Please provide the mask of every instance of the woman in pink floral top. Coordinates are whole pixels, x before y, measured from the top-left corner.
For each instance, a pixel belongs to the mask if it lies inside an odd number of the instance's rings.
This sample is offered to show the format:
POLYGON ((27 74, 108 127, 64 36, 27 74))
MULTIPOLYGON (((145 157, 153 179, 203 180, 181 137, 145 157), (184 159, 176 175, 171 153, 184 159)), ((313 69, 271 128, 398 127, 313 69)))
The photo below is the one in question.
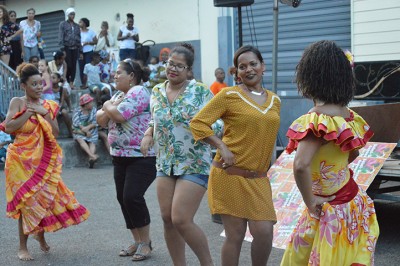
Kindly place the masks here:
POLYGON ((152 249, 149 233, 150 223, 150 215, 144 197, 145 192, 154 180, 156 176, 155 157, 154 151, 151 150, 147 157, 144 157, 140 150, 140 144, 151 117, 149 105, 150 103, 150 93, 146 88, 140 85, 141 81, 147 81, 150 73, 145 71, 137 62, 127 59, 119 63, 115 76, 116 86, 118 91, 110 100, 105 102, 102 109, 97 112, 97 120, 100 126, 109 128, 108 139, 110 146, 110 152, 113 158, 114 170, 114 176, 117 192, 117 198, 120 204, 127 228, 131 231, 134 240, 132 244, 125 249, 121 250, 119 256, 132 256, 133 261, 143 260, 149 257, 152 249))

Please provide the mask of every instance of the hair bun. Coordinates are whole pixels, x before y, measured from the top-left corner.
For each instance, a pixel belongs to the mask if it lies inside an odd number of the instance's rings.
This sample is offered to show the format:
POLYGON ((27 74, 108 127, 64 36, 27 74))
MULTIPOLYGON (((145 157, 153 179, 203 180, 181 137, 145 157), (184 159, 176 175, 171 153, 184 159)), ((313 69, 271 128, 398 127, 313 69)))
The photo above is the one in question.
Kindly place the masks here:
POLYGON ((180 44, 180 46, 184 47, 189 50, 194 54, 195 53, 193 45, 189 43, 184 42, 180 44))

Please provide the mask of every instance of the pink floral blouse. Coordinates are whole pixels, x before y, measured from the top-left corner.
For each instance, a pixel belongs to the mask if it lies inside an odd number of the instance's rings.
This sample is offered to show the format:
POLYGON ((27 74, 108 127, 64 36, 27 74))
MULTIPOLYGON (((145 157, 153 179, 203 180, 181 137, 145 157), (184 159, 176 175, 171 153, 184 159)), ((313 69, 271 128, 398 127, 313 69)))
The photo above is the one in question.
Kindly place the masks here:
MULTIPOLYGON (((143 137, 144 133, 148 127, 149 122, 151 118, 150 109, 150 92, 144 87, 139 85, 133 87, 125 94, 119 90, 111 99, 113 102, 123 96, 122 102, 118 105, 117 109, 125 119, 126 121, 122 123, 117 123, 111 120, 108 125, 109 128, 108 139, 110 146, 110 155, 118 157, 143 157, 143 155, 140 151, 140 144, 143 137)), ((152 149, 147 156, 155 156, 154 152, 152 149)))

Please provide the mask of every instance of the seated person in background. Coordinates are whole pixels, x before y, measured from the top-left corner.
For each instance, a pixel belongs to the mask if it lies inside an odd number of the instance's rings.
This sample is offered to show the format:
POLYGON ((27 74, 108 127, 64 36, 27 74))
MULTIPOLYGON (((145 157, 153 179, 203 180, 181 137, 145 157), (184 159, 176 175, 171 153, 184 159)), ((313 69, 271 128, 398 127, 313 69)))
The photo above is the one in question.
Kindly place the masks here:
POLYGON ((73 135, 74 139, 78 142, 83 151, 88 155, 89 159, 89 168, 93 168, 94 164, 98 160, 98 156, 96 153, 96 144, 98 140, 98 132, 96 118, 96 109, 93 105, 93 98, 88 94, 83 94, 80 98, 79 105, 80 103, 80 108, 74 113, 73 118, 73 135))
POLYGON ((156 85, 160 83, 164 83, 167 79, 166 72, 166 68, 165 66, 169 57, 170 51, 170 49, 166 47, 160 50, 159 57, 159 66, 156 75, 151 79, 150 80, 150 87, 152 88, 156 85))
POLYGON ((215 70, 215 74, 216 80, 210 87, 210 89, 215 96, 218 92, 219 92, 224 88, 228 86, 226 85, 228 84, 224 83, 225 76, 225 72, 222 68, 218 68, 215 70))
MULTIPOLYGON (((101 139, 105 146, 108 152, 109 154, 110 152, 110 145, 108 139, 108 126, 106 127, 101 127, 99 124, 98 129, 98 133, 99 139, 101 139)), ((105 97, 105 94, 102 98, 102 105, 107 101, 111 99, 111 97, 105 97)))
POLYGON ((4 163, 6 159, 6 156, 8 144, 12 143, 12 140, 10 135, 2 131, 0 131, 0 161, 4 163))
POLYGON ((104 93, 110 94, 110 93, 109 89, 105 87, 102 83, 100 79, 100 68, 98 64, 99 64, 100 60, 100 56, 99 52, 94 52, 92 56, 92 61, 84 66, 83 74, 84 72, 83 83, 85 85, 81 86, 84 88, 88 87, 90 92, 95 95, 97 105, 101 105, 101 98, 102 94, 106 94, 104 93))
POLYGON ((64 100, 67 105, 69 110, 72 110, 70 98, 71 88, 68 82, 67 81, 66 75, 67 69, 67 65, 65 61, 65 52, 61 50, 60 50, 53 53, 53 60, 48 63, 49 69, 51 73, 59 73, 61 77, 62 82, 63 82, 62 86, 65 93, 64 98, 64 100))
POLYGON ((72 129, 72 123, 68 110, 66 106, 65 98, 67 94, 67 92, 63 87, 63 81, 61 75, 56 72, 51 74, 51 78, 52 82, 53 85, 52 90, 54 97, 54 101, 58 103, 59 107, 59 111, 58 116, 62 116, 64 123, 65 123, 69 133, 68 137, 72 138, 73 134, 72 129))
POLYGON ((156 56, 152 56, 150 59, 148 66, 148 67, 150 70, 150 80, 154 78, 157 73, 158 69, 160 66, 158 58, 156 56))
POLYGON ((38 68, 39 60, 40 60, 38 56, 34 55, 36 56, 32 56, 28 59, 29 63, 33 64, 36 68, 38 68))
POLYGON ((100 79, 103 85, 107 87, 108 91, 110 92, 109 97, 110 99, 115 86, 113 82, 113 77, 111 74, 111 67, 109 62, 110 56, 109 58, 109 54, 106 50, 102 50, 100 51, 99 52, 100 58, 101 60, 99 64, 100 72, 100 79))

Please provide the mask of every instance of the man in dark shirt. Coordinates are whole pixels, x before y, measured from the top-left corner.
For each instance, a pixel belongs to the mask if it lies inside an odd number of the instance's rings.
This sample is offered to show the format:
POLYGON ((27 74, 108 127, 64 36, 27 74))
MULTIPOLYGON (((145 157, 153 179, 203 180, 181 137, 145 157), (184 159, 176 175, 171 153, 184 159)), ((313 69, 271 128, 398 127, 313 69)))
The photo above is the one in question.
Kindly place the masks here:
POLYGON ((71 7, 66 10, 65 13, 67 17, 67 20, 60 23, 59 28, 59 43, 60 47, 64 47, 66 53, 67 73, 67 79, 71 87, 74 88, 73 83, 75 78, 77 59, 78 61, 79 54, 82 49, 81 43, 80 28, 78 24, 74 22, 75 14, 75 10, 71 7))

